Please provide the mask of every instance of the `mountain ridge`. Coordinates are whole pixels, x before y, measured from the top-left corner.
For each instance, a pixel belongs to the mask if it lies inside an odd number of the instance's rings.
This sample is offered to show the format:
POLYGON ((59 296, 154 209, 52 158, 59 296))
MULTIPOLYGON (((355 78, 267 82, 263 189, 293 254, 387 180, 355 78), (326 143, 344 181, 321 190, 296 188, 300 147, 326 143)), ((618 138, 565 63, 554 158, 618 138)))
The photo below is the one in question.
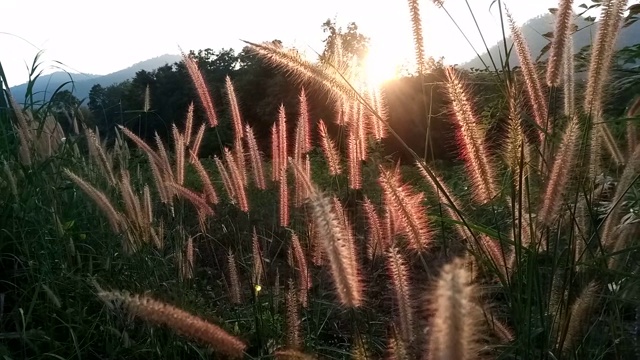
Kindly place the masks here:
MULTIPOLYGON (((522 33, 528 44, 531 53, 534 59, 540 54, 542 50, 551 40, 546 38, 542 35, 553 31, 555 19, 554 15, 548 13, 530 19, 522 25, 522 33)), ((583 17, 578 17, 573 21, 578 28, 577 32, 573 34, 574 53, 578 53, 582 48, 591 44, 595 38, 598 26, 598 22, 592 22, 583 17)), ((479 69, 484 69, 483 60, 487 65, 491 66, 491 61, 489 55, 496 61, 506 58, 504 51, 504 42, 501 40, 489 48, 489 52, 484 52, 479 58, 475 57, 463 63, 459 64, 460 68, 470 69, 474 68, 479 69)), ((640 22, 636 22, 628 27, 622 29, 616 42, 616 49, 620 49, 624 47, 636 44, 640 42, 640 22)), ((509 62, 512 66, 520 64, 515 50, 510 52, 509 62)), ((510 47, 513 43, 511 36, 507 40, 507 46, 510 47)), ((547 52, 540 60, 546 60, 549 54, 547 52)))
MULTIPOLYGON (((96 83, 104 87, 111 85, 133 78, 136 72, 142 70, 151 71, 165 65, 181 61, 181 55, 166 54, 138 62, 126 68, 104 75, 58 72, 40 76, 33 89, 34 98, 39 101, 47 101, 55 89, 73 78, 74 83, 65 85, 62 89, 73 90, 73 94, 81 100, 87 98, 90 90, 96 83)), ((545 14, 530 19, 521 27, 525 39, 534 58, 538 56, 542 49, 550 42, 542 35, 553 31, 555 17, 551 14, 545 14)), ((583 47, 592 44, 597 28, 597 22, 592 22, 578 16, 574 22, 580 30, 573 34, 574 48, 575 53, 579 52, 583 47)), ((491 67, 490 53, 495 61, 505 58, 503 41, 499 40, 484 53, 458 65, 459 67, 467 69, 485 69, 484 62, 491 67)), ((640 43, 640 22, 637 22, 622 30, 618 37, 616 49, 640 43)), ((9 88, 19 101, 26 92, 28 83, 9 88)), ((516 51, 511 51, 509 61, 512 67, 519 63, 516 51)), ((506 42, 509 48, 513 43, 510 36, 506 42)), ((548 54, 540 58, 546 59, 548 54)))
MULTIPOLYGON (((181 60, 181 56, 172 54, 164 54, 159 56, 138 62, 128 67, 105 75, 101 75, 81 73, 72 73, 60 71, 45 75, 41 75, 37 80, 33 88, 34 98, 38 101, 47 101, 56 89, 66 82, 73 80, 73 84, 67 84, 61 89, 72 91, 75 96, 82 100, 88 97, 90 89, 97 83, 104 87, 111 85, 133 78, 138 71, 142 70, 151 71, 167 64, 172 64, 181 60)), ((19 102, 26 93, 28 84, 26 83, 10 87, 9 89, 19 102)))

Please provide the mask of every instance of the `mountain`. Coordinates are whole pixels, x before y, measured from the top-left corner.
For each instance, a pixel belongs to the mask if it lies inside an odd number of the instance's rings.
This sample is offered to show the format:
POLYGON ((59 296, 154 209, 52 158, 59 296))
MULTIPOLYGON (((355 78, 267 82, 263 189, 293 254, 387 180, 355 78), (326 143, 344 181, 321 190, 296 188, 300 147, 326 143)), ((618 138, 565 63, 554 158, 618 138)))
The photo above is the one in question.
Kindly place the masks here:
MULTIPOLYGON (((541 50, 551 41, 542 35, 553 31, 555 18, 550 14, 546 14, 529 20, 523 25, 522 30, 524 36, 529 46, 531 53, 535 59, 541 52, 541 50)), ((574 23, 578 26, 579 31, 573 35, 574 45, 574 49, 576 53, 583 47, 591 44, 595 38, 598 24, 590 22, 579 16, 574 23)), ((616 47, 617 49, 636 44, 640 42, 640 22, 637 22, 622 30, 618 37, 616 47)), ((490 68, 492 68, 489 52, 490 53, 497 65, 500 59, 505 59, 504 46, 501 40, 489 49, 488 53, 484 52, 481 57, 490 68)), ((460 65, 463 68, 485 68, 478 56, 473 59, 460 65)), ((513 66, 519 64, 518 58, 514 48, 510 53, 509 63, 513 66)), ((513 43, 512 38, 507 38, 507 46, 510 47, 513 43)), ((548 57, 548 53, 542 57, 543 60, 548 57)))
MULTIPOLYGON (((48 100, 54 91, 62 84, 71 80, 74 82, 73 94, 80 99, 88 98, 90 89, 96 84, 100 84, 104 87, 111 85, 133 78, 138 71, 143 70, 149 71, 154 70, 167 64, 171 64, 181 61, 181 55, 176 55, 166 54, 137 63, 127 68, 105 75, 84 74, 76 73, 57 72, 39 77, 34 86, 33 91, 35 100, 48 100)), ((27 83, 9 88, 18 101, 22 100, 27 89, 27 83)), ((67 84, 61 89, 72 90, 72 84, 67 84)))

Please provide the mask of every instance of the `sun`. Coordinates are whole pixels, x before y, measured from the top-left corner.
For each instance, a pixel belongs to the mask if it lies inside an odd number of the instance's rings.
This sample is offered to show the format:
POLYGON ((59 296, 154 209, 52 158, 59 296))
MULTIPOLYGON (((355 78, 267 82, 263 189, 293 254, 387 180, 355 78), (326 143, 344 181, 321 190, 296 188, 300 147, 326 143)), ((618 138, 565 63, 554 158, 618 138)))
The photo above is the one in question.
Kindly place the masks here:
POLYGON ((401 59, 399 59, 397 55, 379 46, 371 46, 363 65, 363 75, 368 86, 372 86, 379 87, 388 81, 399 78, 401 67, 401 59))

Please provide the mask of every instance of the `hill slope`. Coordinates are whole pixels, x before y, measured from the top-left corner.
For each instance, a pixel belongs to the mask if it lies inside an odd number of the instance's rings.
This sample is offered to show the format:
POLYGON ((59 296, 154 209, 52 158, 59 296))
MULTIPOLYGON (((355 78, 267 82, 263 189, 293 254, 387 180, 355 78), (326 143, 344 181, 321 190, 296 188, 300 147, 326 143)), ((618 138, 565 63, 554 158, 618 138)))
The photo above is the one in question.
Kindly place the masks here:
MULTIPOLYGON (((554 16, 550 14, 546 14, 532 19, 526 22, 523 26, 522 31, 525 38, 534 57, 538 56, 545 45, 550 41, 541 35, 553 31, 554 25, 554 16)), ((595 37, 597 29, 597 25, 587 21, 583 18, 578 18, 575 23, 580 30, 573 35, 575 53, 585 46, 590 45, 595 37)), ((622 29, 617 41, 616 48, 620 48, 635 44, 640 42, 640 22, 637 22, 626 28, 622 29)), ((489 48, 489 52, 495 61, 499 62, 501 58, 505 59, 504 45, 501 41, 489 48)), ((484 68, 482 61, 477 57, 469 61, 459 65, 464 68, 484 68)), ((519 64, 516 52, 513 50, 510 55, 509 61, 512 66, 519 64)), ((489 56, 486 52, 480 56, 488 66, 492 68, 491 61, 489 56)), ((509 47, 514 43, 510 37, 506 42, 509 47)), ((541 58, 546 59, 548 54, 541 58)))
MULTIPOLYGON (((77 74, 62 72, 55 72, 51 74, 41 76, 36 82, 33 91, 35 99, 39 101, 44 100, 48 100, 53 92, 61 85, 65 82, 73 80, 73 94, 80 99, 88 98, 90 89, 96 84, 107 86, 121 82, 134 77, 136 73, 141 70, 145 70, 150 71, 158 68, 166 64, 172 64, 181 60, 181 56, 177 55, 166 54, 137 63, 127 68, 105 75, 83 74, 77 74)), ((12 93, 18 101, 22 101, 27 89, 27 83, 15 86, 10 89, 12 93)), ((67 84, 62 88, 68 90, 72 91, 72 84, 67 84)))

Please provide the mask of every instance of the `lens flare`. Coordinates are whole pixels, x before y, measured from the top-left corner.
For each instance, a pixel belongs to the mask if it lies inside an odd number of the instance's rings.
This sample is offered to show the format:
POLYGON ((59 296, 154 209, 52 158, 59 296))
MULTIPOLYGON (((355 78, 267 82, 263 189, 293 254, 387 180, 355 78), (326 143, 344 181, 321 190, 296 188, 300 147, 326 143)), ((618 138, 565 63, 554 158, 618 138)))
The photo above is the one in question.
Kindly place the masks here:
POLYGON ((374 86, 378 87, 388 81, 398 78, 400 71, 400 61, 398 60, 396 55, 378 46, 371 46, 364 64, 363 75, 367 84, 370 86, 374 86))

